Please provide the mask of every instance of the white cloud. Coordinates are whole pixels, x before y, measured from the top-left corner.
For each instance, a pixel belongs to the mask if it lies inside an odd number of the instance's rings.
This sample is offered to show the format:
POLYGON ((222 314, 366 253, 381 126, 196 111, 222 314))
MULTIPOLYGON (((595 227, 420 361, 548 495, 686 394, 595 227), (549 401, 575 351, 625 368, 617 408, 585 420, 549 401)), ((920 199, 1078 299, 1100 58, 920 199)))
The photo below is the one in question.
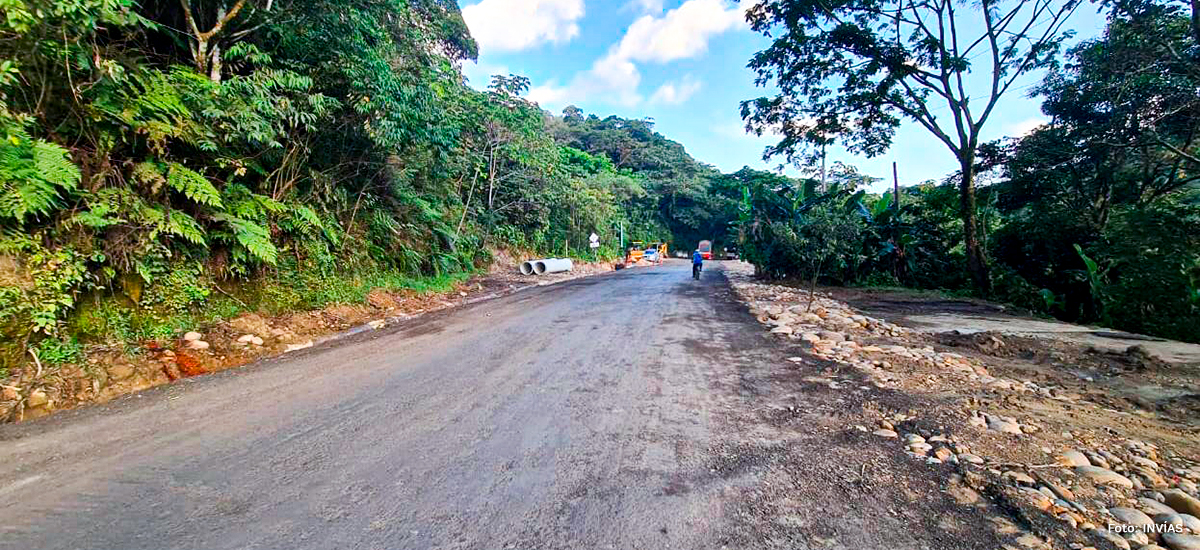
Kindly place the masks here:
POLYGON ((473 62, 467 62, 463 64, 462 71, 471 86, 478 90, 485 90, 490 84, 491 76, 496 75, 505 75, 510 74, 509 68, 503 65, 473 62))
POLYGON ((584 0, 483 0, 478 3, 462 8, 462 13, 473 36, 483 51, 519 51, 548 42, 557 43, 565 42, 579 34, 579 27, 577 23, 584 15, 584 0))
MULTIPOLYGON (((551 104, 550 98, 580 101, 590 97, 602 97, 610 102, 627 106, 636 105, 644 99, 638 90, 641 78, 637 63, 663 63, 699 56, 706 52, 710 38, 727 31, 744 27, 744 12, 751 3, 745 2, 740 6, 725 0, 689 0, 682 5, 659 16, 645 14, 633 23, 619 42, 611 47, 606 55, 596 60, 590 69, 577 74, 566 87, 540 90, 538 95, 551 104)), ((655 100, 664 103, 681 102, 698 90, 699 83, 683 83, 658 88, 651 97, 655 100)))
POLYGON ((1005 127, 1005 132, 1008 136, 1017 137, 1024 137, 1038 127, 1047 124, 1047 120, 1040 117, 1034 117, 1017 122, 1009 124, 1005 127))
POLYGON ((526 94, 526 98, 531 101, 543 105, 559 105, 570 99, 572 90, 568 87, 564 86, 559 86, 553 81, 546 84, 532 87, 526 94))
POLYGON ((727 7, 725 0, 691 0, 659 17, 645 15, 632 24, 612 54, 620 58, 663 63, 679 59, 694 57, 706 51, 709 39, 713 36, 744 25, 744 10, 751 4, 746 1, 742 7, 735 6, 727 7))
POLYGON ((627 4, 626 4, 624 9, 632 11, 636 11, 642 13, 659 13, 663 10, 664 4, 663 0, 632 0, 627 4))
POLYGON ((690 75, 677 82, 667 82, 660 86, 651 96, 649 101, 652 103, 675 105, 680 104, 686 101, 701 89, 701 82, 690 76, 690 75))

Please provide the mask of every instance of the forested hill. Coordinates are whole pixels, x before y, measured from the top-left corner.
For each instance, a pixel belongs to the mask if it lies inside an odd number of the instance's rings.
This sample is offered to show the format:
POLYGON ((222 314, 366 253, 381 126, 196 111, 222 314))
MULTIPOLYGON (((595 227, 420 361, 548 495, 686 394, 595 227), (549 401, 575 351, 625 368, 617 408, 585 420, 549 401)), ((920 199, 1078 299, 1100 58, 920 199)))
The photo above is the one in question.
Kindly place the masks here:
POLYGON ((573 108, 556 117, 521 97, 530 84, 521 77, 497 76, 485 92, 468 86, 458 67, 477 51, 455 3, 441 0, 158 2, 123 0, 8 1, 0 28, 0 122, 5 136, 0 146, 0 321, 3 333, 0 372, 29 358, 28 348, 51 360, 77 358, 80 341, 141 341, 172 337, 200 312, 215 316, 210 303, 219 293, 238 292, 237 309, 318 307, 330 301, 360 298, 373 285, 403 285, 422 278, 443 280, 485 267, 496 249, 559 254, 588 254, 586 236, 594 231, 604 236, 602 254, 615 256, 621 229, 630 239, 694 241, 727 228, 727 220, 710 217, 708 183, 716 171, 693 160, 680 145, 658 135, 648 121, 586 115, 573 108))

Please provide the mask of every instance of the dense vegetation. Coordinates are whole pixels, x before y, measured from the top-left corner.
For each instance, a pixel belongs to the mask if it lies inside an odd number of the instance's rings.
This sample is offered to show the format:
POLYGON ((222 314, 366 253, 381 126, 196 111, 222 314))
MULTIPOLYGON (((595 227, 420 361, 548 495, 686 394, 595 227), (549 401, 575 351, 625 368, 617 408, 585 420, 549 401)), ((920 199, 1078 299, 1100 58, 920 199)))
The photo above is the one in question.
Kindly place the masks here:
POLYGON ((554 117, 521 97, 530 83, 519 76, 496 76, 484 93, 467 86, 458 66, 477 52, 455 3, 447 0, 290 1, 286 0, 190 0, 163 2, 124 0, 4 0, 0 36, 0 337, 0 379, 37 355, 46 364, 77 361, 85 344, 108 342, 136 347, 143 341, 169 339, 198 324, 249 309, 282 311, 362 299, 373 288, 438 288, 486 266, 494 249, 584 255, 591 231, 604 235, 602 255, 616 255, 618 233, 648 241, 668 238, 671 230, 706 224, 705 210, 694 205, 713 169, 701 165, 643 121, 585 116, 576 108, 554 117))
MULTIPOLYGON (((1116 2, 1104 35, 1071 48, 1062 60, 1054 54, 1054 10, 1074 9, 1074 3, 984 3, 993 12, 985 30, 1016 12, 1044 5, 1042 49, 1028 49, 1038 36, 1021 41, 1027 66, 1049 68, 1044 81, 1032 91, 1052 121, 1021 138, 992 143, 972 143, 986 111, 972 115, 958 97, 957 78, 973 66, 970 50, 914 32, 912 43, 875 24, 887 18, 892 5, 850 1, 837 5, 849 14, 832 30, 826 24, 834 12, 804 8, 810 3, 767 1, 750 12, 757 30, 783 29, 773 45, 751 61, 765 81, 781 83, 781 95, 746 102, 742 111, 752 129, 783 128, 784 139, 766 153, 804 160, 837 137, 868 155, 885 149, 895 126, 906 116, 943 138, 965 168, 938 181, 879 196, 866 196, 857 185, 833 185, 821 190, 813 182, 765 181, 747 188, 740 222, 747 255, 766 276, 822 278, 831 283, 900 285, 978 294, 1075 321, 1094 323, 1200 343, 1200 94, 1200 17, 1184 2, 1116 2), (929 122, 925 105, 949 98, 953 124, 929 122), (905 79, 922 81, 944 91, 919 91, 905 79), (839 77, 847 85, 833 90, 825 78, 839 77), (867 60, 846 68, 830 60, 867 60), (976 189, 975 181, 992 182, 976 189)), ((948 21, 923 10, 954 14, 951 2, 915 6, 938 26, 948 21)), ((1000 85, 1024 67, 1006 69, 1000 58, 975 71, 995 71, 1000 85)), ((984 10, 962 17, 989 17, 984 10)))

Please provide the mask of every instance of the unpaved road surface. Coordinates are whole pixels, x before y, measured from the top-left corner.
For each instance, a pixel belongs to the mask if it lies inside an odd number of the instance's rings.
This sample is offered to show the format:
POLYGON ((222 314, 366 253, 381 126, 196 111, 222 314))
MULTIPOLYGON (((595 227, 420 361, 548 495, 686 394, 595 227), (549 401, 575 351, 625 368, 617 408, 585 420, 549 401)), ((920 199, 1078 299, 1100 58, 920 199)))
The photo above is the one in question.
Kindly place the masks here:
POLYGON ((718 265, 693 282, 686 261, 586 278, 417 318, 392 328, 238 369, 154 389, 100 406, 83 408, 35 421, 0 427, 0 549, 243 549, 758 548, 997 548, 1000 542, 979 510, 952 506, 931 474, 913 467, 901 452, 847 428, 848 421, 875 399, 905 403, 903 396, 860 393, 847 396, 801 384, 783 349, 735 299, 718 265))
POLYGON ((1200 345, 1141 335, 1113 329, 1072 324, 1047 318, 1041 319, 1015 314, 998 305, 974 300, 933 298, 928 293, 858 288, 831 288, 826 290, 866 314, 885 317, 895 322, 928 332, 939 333, 955 331, 966 334, 986 332, 1055 340, 1103 350, 1123 351, 1132 346, 1141 346, 1152 354, 1172 363, 1200 363, 1200 345))

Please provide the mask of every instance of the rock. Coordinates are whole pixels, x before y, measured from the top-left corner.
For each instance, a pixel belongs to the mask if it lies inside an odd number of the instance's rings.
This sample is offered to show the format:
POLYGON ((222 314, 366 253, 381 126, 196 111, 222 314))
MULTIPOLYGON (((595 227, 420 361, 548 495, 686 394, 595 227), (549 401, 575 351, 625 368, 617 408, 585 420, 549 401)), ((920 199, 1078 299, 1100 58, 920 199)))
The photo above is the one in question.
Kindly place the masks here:
POLYGON ((1147 458, 1139 456, 1132 456, 1131 460, 1136 464, 1143 467, 1148 468, 1152 470, 1158 470, 1160 467, 1156 462, 1147 458))
POLYGON ((245 334, 237 339, 237 343, 249 344, 255 337, 253 334, 245 334))
POLYGON ((810 324, 820 324, 822 320, 818 315, 811 313, 804 313, 798 316, 799 322, 810 324))
POLYGON ((1020 487, 1019 490, 1029 501, 1032 506, 1044 511, 1050 509, 1053 505, 1053 500, 1048 497, 1039 491, 1028 487, 1020 487))
POLYGON ((1164 513, 1155 515, 1154 518, 1155 523, 1159 525, 1172 525, 1182 528, 1186 527, 1186 522, 1181 514, 1174 513, 1164 513))
POLYGON ((1076 498, 1073 492, 1065 487, 1044 479, 1043 483, 1055 494, 1066 500, 1073 500, 1076 498))
POLYGON ((1110 542, 1114 546, 1123 550, 1130 550, 1130 544, 1123 538, 1105 529, 1095 528, 1090 531, 1097 538, 1110 542))
POLYGON ((133 366, 127 363, 117 363, 107 367, 106 369, 110 379, 119 381, 127 379, 134 375, 136 371, 133 366))
POLYGON ((210 345, 208 342, 201 340, 191 340, 187 346, 189 349, 198 350, 204 350, 209 349, 210 345))
POLYGON ((917 454, 924 455, 928 453, 932 448, 931 444, 923 443, 913 443, 908 446, 909 450, 917 454))
POLYGON ((1192 531, 1197 534, 1200 534, 1200 519, 1195 516, 1188 514, 1178 514, 1183 520, 1184 526, 1192 531))
POLYGON ((773 334, 778 334, 782 335, 789 336, 793 333, 793 328, 789 326, 784 325, 782 326, 778 326, 769 331, 773 334))
POLYGON ((254 336, 249 342, 255 346, 263 346, 264 342, 263 338, 256 336, 254 336))
POLYGON ((806 332, 801 335, 801 339, 806 342, 813 343, 819 342, 821 339, 819 335, 815 333, 810 332, 806 332))
POLYGON ((1107 469, 1095 466, 1080 466, 1075 468, 1075 473, 1081 476, 1091 480, 1095 483, 1100 484, 1117 486, 1132 489, 1133 485, 1132 481, 1126 477, 1122 475, 1107 469))
POLYGON ((45 406, 49 404, 49 399, 45 391, 39 389, 31 392, 26 401, 26 408, 37 408, 45 406))
POLYGON ((836 332, 828 331, 823 331, 819 333, 820 338, 827 341, 838 342, 844 341, 846 339, 844 335, 840 333, 836 332))
POLYGON ((1019 545, 1026 548, 1036 548, 1043 545, 1043 541, 1038 537, 1032 534, 1027 533, 1017 538, 1015 542, 1019 545))
POLYGON ((2 388, 0 388, 0 400, 7 401, 14 401, 20 398, 20 394, 16 387, 9 386, 5 386, 2 388))
POLYGON ((959 462, 963 462, 973 464, 984 464, 984 459, 977 455, 969 453, 961 453, 955 456, 959 462))
POLYGON ((945 447, 939 447, 933 452, 933 456, 944 462, 950 462, 955 459, 954 453, 949 449, 945 447))
POLYGON ((1141 531, 1135 531, 1124 533, 1121 535, 1130 543, 1132 547, 1136 547, 1140 549, 1141 547, 1149 544, 1150 540, 1147 534, 1141 531))
POLYGON ((1002 477, 1008 479, 1014 483, 1020 485, 1029 486, 1033 486, 1036 482, 1033 478, 1024 472, 1014 471, 1007 471, 1003 473, 1002 477))
POLYGON ((1200 550, 1200 536, 1174 533, 1164 533, 1161 538, 1164 544, 1172 550, 1200 550))
POLYGON ((1120 507, 1115 507, 1108 510, 1111 515, 1123 524, 1137 527, 1143 531, 1154 526, 1156 522, 1141 511, 1132 508, 1120 507))
POLYGON ((888 438, 896 438, 897 434, 895 431, 887 429, 880 429, 873 432, 872 433, 877 436, 888 438))
POLYGON ((986 420, 988 429, 999 432, 1020 435, 1023 433, 1019 424, 1015 422, 997 416, 987 415, 986 420))
POLYGON ((1105 469, 1110 468, 1110 466, 1107 461, 1104 457, 1096 453, 1090 452, 1086 452, 1085 454, 1089 460, 1092 465, 1105 469))
POLYGON ((1142 497, 1138 497, 1137 502, 1141 509, 1149 515, 1154 516, 1162 514, 1175 514, 1175 510, 1169 506, 1150 498, 1142 497))
POLYGON ((199 341, 202 337, 202 333, 192 331, 187 333, 183 336, 183 340, 187 342, 199 341))
POLYGON ((1165 503, 1177 512, 1194 516, 1200 517, 1200 500, 1180 490, 1168 490, 1162 492, 1165 503))
POLYGON ((301 344, 288 344, 285 349, 285 353, 292 352, 309 348, 314 346, 314 344, 311 340, 301 344))
POLYGON ((981 498, 977 492, 970 488, 956 484, 951 484, 946 491, 960 504, 971 505, 978 503, 981 498))
POLYGON ((1059 463, 1069 467, 1090 466, 1091 464, 1084 454, 1075 450, 1071 450, 1063 453, 1057 457, 1059 463))

